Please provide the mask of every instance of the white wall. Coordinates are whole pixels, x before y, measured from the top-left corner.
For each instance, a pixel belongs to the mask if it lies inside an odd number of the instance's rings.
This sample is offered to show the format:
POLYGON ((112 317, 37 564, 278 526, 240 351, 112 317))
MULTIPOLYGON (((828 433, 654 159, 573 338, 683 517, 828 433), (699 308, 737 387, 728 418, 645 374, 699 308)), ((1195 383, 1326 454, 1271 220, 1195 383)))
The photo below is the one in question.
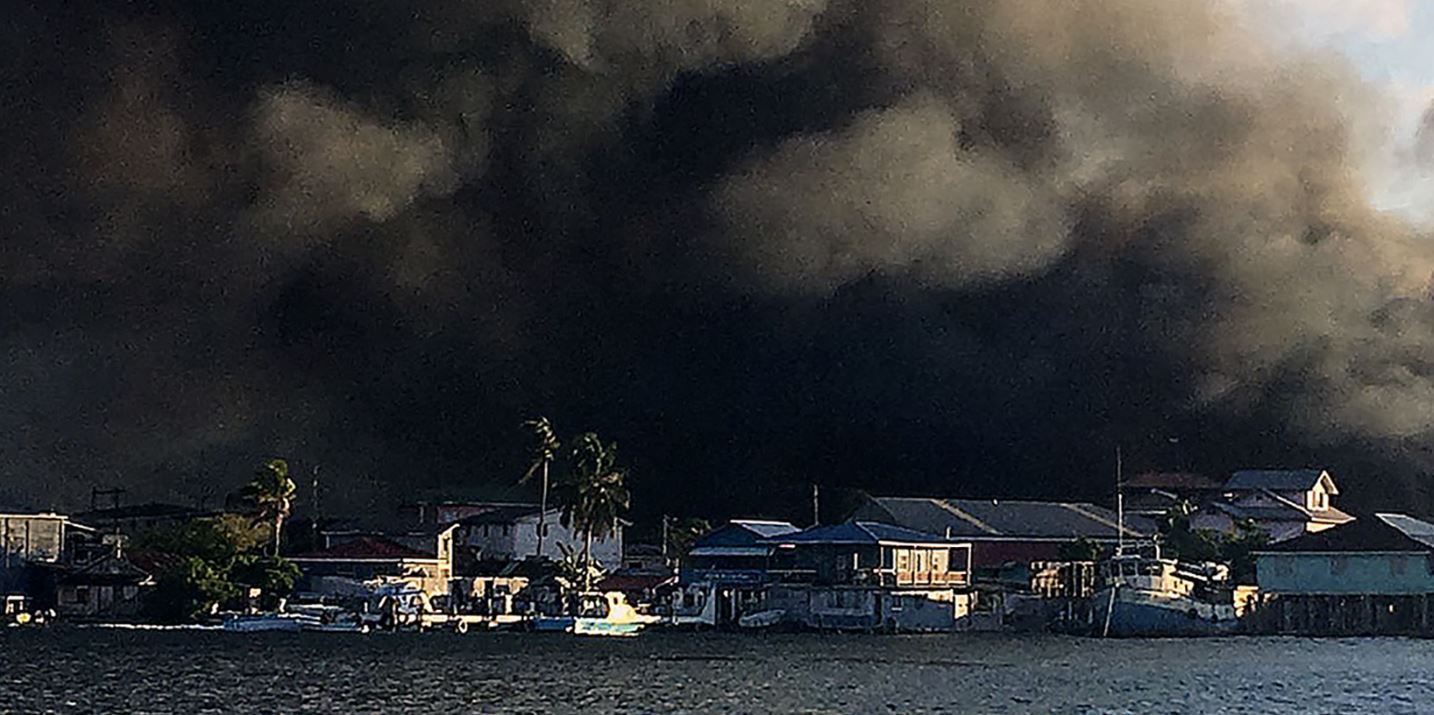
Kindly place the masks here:
MULTIPOLYGON (((465 527, 468 533, 463 544, 481 549, 481 558, 518 559, 529 557, 536 552, 538 516, 534 515, 520 518, 513 524, 487 524, 488 533, 485 537, 482 525, 465 527)), ((562 525, 559 509, 547 513, 545 524, 547 536, 543 539, 543 556, 553 560, 562 559, 562 551, 557 544, 565 544, 575 553, 580 553, 583 547, 582 534, 575 534, 562 525)), ((606 569, 613 570, 621 567, 622 547, 622 528, 620 525, 615 534, 608 539, 594 540, 592 547, 593 558, 606 569)))

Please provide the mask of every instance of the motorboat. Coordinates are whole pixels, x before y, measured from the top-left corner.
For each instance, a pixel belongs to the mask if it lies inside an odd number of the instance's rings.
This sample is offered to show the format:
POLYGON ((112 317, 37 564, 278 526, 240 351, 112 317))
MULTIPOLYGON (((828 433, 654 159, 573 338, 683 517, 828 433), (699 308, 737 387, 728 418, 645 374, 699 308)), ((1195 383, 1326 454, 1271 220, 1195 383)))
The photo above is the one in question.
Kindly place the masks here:
POLYGON ((644 615, 627 603, 624 595, 619 592, 612 591, 603 593, 585 593, 578 596, 578 607, 575 615, 539 616, 532 620, 531 627, 535 632, 560 632, 596 636, 635 636, 646 626, 661 621, 659 617, 644 615))

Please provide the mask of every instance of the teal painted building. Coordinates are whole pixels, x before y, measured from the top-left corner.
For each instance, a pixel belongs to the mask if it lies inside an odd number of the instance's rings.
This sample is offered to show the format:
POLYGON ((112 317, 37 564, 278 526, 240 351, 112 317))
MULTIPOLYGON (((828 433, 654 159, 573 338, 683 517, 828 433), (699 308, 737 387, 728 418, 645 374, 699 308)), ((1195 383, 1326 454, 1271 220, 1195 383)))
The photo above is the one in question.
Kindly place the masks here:
POLYGON ((1434 525, 1402 514, 1379 514, 1348 524, 1274 545, 1256 555, 1258 587, 1263 595, 1376 596, 1396 596, 1434 594, 1434 525))

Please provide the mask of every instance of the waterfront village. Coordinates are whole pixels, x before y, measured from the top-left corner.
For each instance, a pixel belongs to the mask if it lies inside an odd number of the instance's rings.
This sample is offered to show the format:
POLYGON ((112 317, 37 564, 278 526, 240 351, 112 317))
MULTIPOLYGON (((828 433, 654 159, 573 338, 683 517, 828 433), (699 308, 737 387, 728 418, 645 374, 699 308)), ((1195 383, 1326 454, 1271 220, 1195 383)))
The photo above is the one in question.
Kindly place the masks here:
POLYGON ((207 510, 166 503, 123 504, 117 497, 74 515, 8 508, 0 514, 0 589, 8 625, 346 631, 523 629, 626 636, 656 628, 910 632, 1053 630, 1096 635, 1209 635, 1229 633, 1429 634, 1429 594, 1434 592, 1434 524, 1392 512, 1353 516, 1339 509, 1336 477, 1323 469, 1242 470, 1217 477, 1184 473, 1143 473, 1125 479, 1113 504, 866 494, 841 522, 798 524, 756 516, 719 524, 665 517, 651 540, 631 539, 621 475, 597 442, 584 484, 547 483, 550 454, 540 460, 542 500, 427 499, 398 504, 388 513, 305 520, 288 514, 295 490, 283 460, 271 460, 229 510, 207 510))

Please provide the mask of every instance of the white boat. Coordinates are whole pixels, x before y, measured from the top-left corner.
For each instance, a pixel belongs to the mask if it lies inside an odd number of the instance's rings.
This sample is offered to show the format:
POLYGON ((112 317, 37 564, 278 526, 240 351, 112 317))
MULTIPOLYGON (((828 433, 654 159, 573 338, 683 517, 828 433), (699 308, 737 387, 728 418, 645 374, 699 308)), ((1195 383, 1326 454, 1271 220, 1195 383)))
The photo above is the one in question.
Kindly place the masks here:
POLYGON ((268 613, 253 615, 234 615, 225 619, 223 623, 223 630, 227 632, 240 632, 244 633, 263 632, 298 632, 303 628, 300 619, 289 614, 277 613, 268 613))
POLYGON ((714 628, 717 624, 717 594, 715 584, 703 582, 690 585, 674 593, 671 611, 667 623, 672 626, 691 629, 714 628))
POLYGON ((532 620, 532 630, 543 632, 564 632, 580 635, 603 636, 636 636, 645 626, 661 621, 656 617, 640 614, 628 603, 622 593, 613 591, 600 594, 581 594, 578 615, 540 616, 532 620))
POLYGON ((1232 591, 1228 583, 1228 570, 1220 564, 1187 564, 1159 557, 1158 548, 1153 557, 1134 554, 1118 555, 1100 564, 1098 587, 1089 600, 1095 628, 1101 636, 1132 637, 1198 636, 1225 635, 1235 631, 1239 624, 1232 591))
POLYGON ((738 627, 745 629, 761 629, 770 628, 781 622, 786 612, 782 609, 770 609, 741 616, 738 620, 738 627))

